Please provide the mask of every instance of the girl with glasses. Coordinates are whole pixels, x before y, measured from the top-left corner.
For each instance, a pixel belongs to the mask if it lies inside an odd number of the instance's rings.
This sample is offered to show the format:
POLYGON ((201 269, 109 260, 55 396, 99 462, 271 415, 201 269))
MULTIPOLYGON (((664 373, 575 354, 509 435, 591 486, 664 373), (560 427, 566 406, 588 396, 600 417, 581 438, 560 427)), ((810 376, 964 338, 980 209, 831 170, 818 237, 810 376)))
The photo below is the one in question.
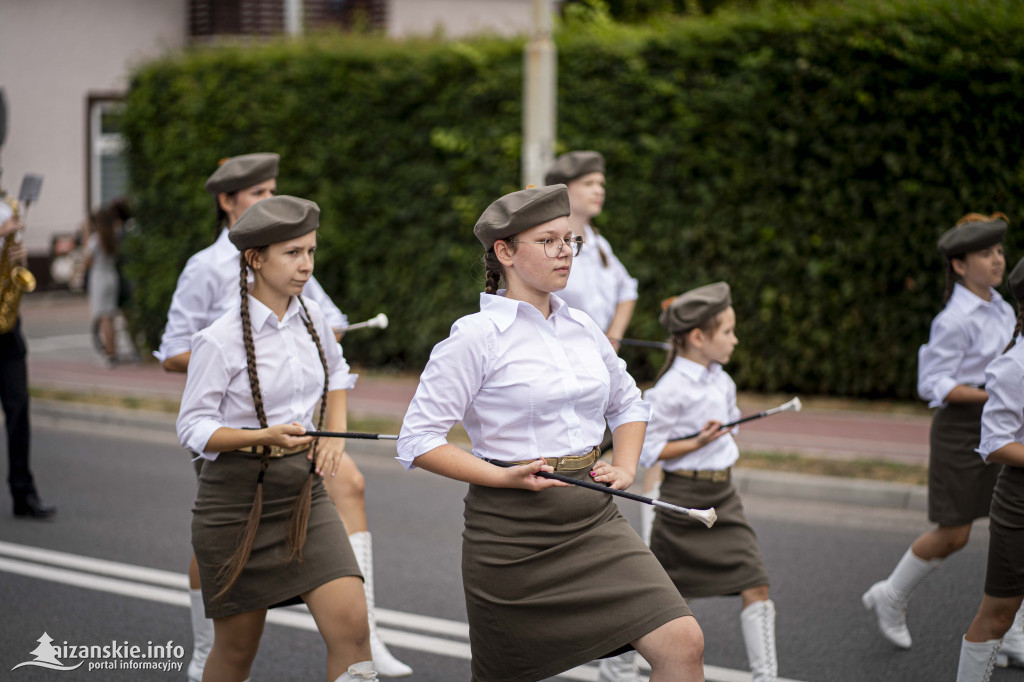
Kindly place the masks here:
POLYGON ((590 317, 568 306, 556 293, 564 288, 573 266, 568 192, 563 184, 514 192, 495 201, 483 213, 473 230, 485 249, 486 285, 479 312, 457 320, 448 339, 435 346, 404 420, 398 443, 398 459, 407 470, 416 467, 471 484, 465 500, 462 570, 472 649, 472 679, 476 682, 526 682, 545 679, 602 656, 635 647, 652 663, 652 682, 703 680, 703 635, 690 610, 652 554, 619 513, 610 496, 536 475, 551 471, 624 489, 633 482, 649 409, 603 332, 590 317), (616 455, 610 464, 599 459, 598 447, 607 420, 613 431, 616 455), (473 443, 471 454, 447 442, 448 431, 461 421, 473 443))

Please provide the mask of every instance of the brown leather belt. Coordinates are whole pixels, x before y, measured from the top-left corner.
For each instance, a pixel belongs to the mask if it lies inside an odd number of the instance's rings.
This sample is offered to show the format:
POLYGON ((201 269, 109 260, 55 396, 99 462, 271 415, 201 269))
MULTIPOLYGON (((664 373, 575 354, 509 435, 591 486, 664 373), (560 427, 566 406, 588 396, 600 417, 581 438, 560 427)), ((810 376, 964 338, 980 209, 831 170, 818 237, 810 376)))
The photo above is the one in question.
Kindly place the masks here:
POLYGON ((681 470, 665 471, 666 474, 678 476, 694 480, 707 480, 713 482, 724 482, 729 480, 731 472, 731 467, 724 470, 681 470))
MULTIPOLYGON (((571 471, 585 468, 593 464, 600 456, 600 447, 595 447, 588 454, 576 456, 555 457, 543 458, 546 463, 557 471, 571 471)), ((504 462, 505 465, 521 465, 528 464, 537 460, 532 459, 510 462, 504 462)))
MULTIPOLYGON (((310 448, 309 444, 292 448, 284 448, 280 446, 270 446, 269 458, 279 458, 299 454, 308 450, 310 448)), ((251 447, 240 448, 233 451, 248 454, 252 454, 262 456, 264 446, 249 446, 251 447)))

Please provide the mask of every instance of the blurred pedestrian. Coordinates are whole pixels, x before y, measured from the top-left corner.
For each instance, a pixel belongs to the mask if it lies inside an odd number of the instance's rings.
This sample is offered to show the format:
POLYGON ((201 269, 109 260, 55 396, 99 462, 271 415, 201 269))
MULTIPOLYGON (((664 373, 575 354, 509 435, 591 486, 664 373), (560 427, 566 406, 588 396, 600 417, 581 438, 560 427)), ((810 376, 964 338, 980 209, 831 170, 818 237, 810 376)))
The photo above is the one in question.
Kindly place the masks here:
MULTIPOLYGON (((168 371, 184 372, 188 370, 193 335, 237 305, 237 272, 238 250, 231 242, 230 233, 246 210, 258 202, 276 195, 279 158, 277 153, 254 153, 229 158, 223 161, 206 181, 206 188, 213 197, 216 209, 218 234, 216 242, 190 257, 178 280, 159 349, 154 354, 168 371)), ((410 676, 412 669, 392 655, 377 633, 374 606, 372 539, 368 529, 365 505, 365 480, 352 458, 344 453, 338 475, 325 480, 325 485, 343 520, 365 580, 364 585, 369 610, 371 641, 374 661, 380 674, 391 677, 410 676)), ((191 682, 199 682, 213 636, 212 624, 202 614, 199 571, 193 556, 189 569, 194 649, 188 672, 191 682)), ((303 289, 303 296, 319 305, 330 327, 335 330, 345 327, 348 321, 312 275, 303 289)), ((193 454, 197 476, 203 463, 193 454)), ((335 342, 340 338, 340 333, 333 333, 335 342)))
POLYGON ((314 428, 313 413, 318 403, 321 411, 315 429, 347 430, 347 392, 356 382, 317 303, 303 300, 301 291, 312 274, 320 211, 314 202, 281 195, 254 204, 242 216, 229 236, 240 252, 240 304, 196 335, 178 422, 181 446, 203 453, 204 462, 193 512, 192 539, 199 565, 206 616, 214 618, 215 638, 203 674, 203 680, 242 680, 248 678, 265 623, 267 609, 303 601, 308 606, 327 647, 327 681, 377 680, 370 657, 367 611, 359 569, 343 525, 322 484, 321 476, 334 477, 344 455, 344 442, 336 439, 315 440, 303 433, 314 428), (254 275, 251 290, 247 283, 247 271, 254 275))
POLYGON ((985 372, 985 386, 988 397, 983 410, 979 449, 980 457, 995 470, 1001 469, 993 492, 990 510, 988 559, 983 598, 978 611, 961 643, 957 682, 982 682, 988 679, 994 665, 1024 667, 1024 626, 1020 609, 1024 596, 1024 344, 1015 343, 1024 326, 1024 258, 1009 275, 1008 284, 1018 308, 1016 323, 1010 344, 1003 354, 990 363, 985 372))
POLYGON ((486 287, 480 312, 457 320, 448 339, 435 346, 403 423, 397 449, 399 462, 471 484, 465 500, 462 571, 472 650, 472 679, 477 682, 526 682, 548 678, 598 657, 635 646, 652 664, 651 682, 703 680, 703 635, 692 613, 654 557, 618 511, 610 496, 535 475, 558 470, 565 475, 625 489, 632 483, 650 410, 602 331, 590 317, 570 307, 554 293, 564 288, 580 244, 569 225, 569 197, 564 184, 514 192, 490 204, 473 229, 485 249, 486 287), (446 442, 450 428, 462 421, 472 441, 472 454, 446 442), (599 459, 599 443, 607 420, 614 434, 615 456, 610 464, 599 459))
MULTIPOLYGON (((13 502, 14 517, 42 519, 52 517, 56 511, 55 507, 44 504, 39 497, 29 465, 30 444, 29 397, 27 371, 27 347, 21 331, 21 321, 19 316, 10 332, 0 333, 0 401, 4 413, 7 436, 8 464, 7 480, 13 502)), ((7 243, 9 265, 26 266, 27 253, 23 245, 14 236, 22 229, 22 225, 11 206, 0 200, 0 243, 7 243)), ((8 281, 0 281, 0 292, 12 284, 8 281)))
POLYGON ((115 328, 115 321, 120 312, 120 299, 122 284, 118 263, 120 252, 120 242, 125 222, 129 216, 126 205, 122 199, 102 207, 94 212, 87 224, 88 230, 85 239, 86 244, 84 266, 88 270, 87 286, 93 327, 96 331, 102 351, 105 366, 110 367, 117 363, 118 357, 115 328))
POLYGON ((909 649, 912 641, 905 617, 907 604, 914 589, 951 555, 967 545, 973 520, 988 516, 999 467, 989 466, 977 455, 984 404, 987 399, 985 368, 1006 346, 1013 333, 1015 313, 994 288, 1002 283, 1005 267, 1002 242, 1007 228, 1007 217, 1000 212, 987 216, 970 212, 939 238, 938 247, 945 260, 946 282, 945 307, 932 321, 929 339, 919 350, 918 392, 936 411, 931 426, 928 491, 928 519, 938 526, 920 536, 908 548, 888 578, 872 585, 861 599, 866 610, 873 610, 882 635, 898 648, 909 649))

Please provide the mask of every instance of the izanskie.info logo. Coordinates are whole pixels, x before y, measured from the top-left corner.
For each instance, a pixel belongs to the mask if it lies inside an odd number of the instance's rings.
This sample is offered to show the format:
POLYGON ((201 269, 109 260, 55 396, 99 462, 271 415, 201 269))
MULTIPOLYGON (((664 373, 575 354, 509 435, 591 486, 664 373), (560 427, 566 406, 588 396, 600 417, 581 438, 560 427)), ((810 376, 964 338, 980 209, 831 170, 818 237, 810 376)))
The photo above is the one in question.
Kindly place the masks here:
POLYGON ((45 632, 37 640, 38 646, 28 653, 36 658, 15 665, 11 671, 24 667, 40 667, 52 670, 66 671, 75 670, 84 665, 87 670, 147 670, 169 672, 182 670, 185 652, 183 647, 170 641, 155 645, 149 641, 145 646, 133 645, 126 641, 119 643, 115 641, 101 645, 88 645, 70 644, 66 641, 56 645, 53 639, 45 632), (76 659, 77 663, 62 663, 62 659, 76 659))

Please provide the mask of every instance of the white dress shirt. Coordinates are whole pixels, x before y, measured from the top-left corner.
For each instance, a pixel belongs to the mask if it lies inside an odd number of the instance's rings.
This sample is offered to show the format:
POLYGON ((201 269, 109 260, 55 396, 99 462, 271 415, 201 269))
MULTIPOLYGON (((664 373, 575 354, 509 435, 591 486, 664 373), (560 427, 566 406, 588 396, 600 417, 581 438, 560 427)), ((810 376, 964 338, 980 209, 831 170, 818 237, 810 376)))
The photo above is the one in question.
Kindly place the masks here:
POLYGON ((983 386, 985 381, 985 368, 1008 344, 1016 322, 1016 312, 994 289, 990 290, 991 300, 985 301, 958 283, 944 309, 933 320, 928 342, 919 349, 918 394, 933 407, 944 407, 947 395, 958 385, 983 386))
POLYGON ((631 277, 620 261, 615 257, 607 240, 594 232, 588 223, 584 229, 585 243, 579 255, 574 258, 567 285, 558 295, 570 306, 586 312, 603 331, 607 331, 619 303, 638 299, 637 280, 631 277), (607 267, 602 264, 599 250, 603 250, 608 259, 607 267))
POLYGON ((497 295, 481 294, 481 312, 461 318, 453 325, 449 338, 435 345, 404 419, 398 444, 398 461, 407 469, 413 468, 415 458, 447 443, 447 433, 461 420, 473 444, 473 454, 481 458, 511 461, 585 454, 602 441, 606 419, 613 430, 624 423, 648 420, 651 410, 600 328, 585 313, 571 308, 557 296, 551 295, 551 313, 548 320, 530 303, 505 298, 502 290, 497 295))
MULTIPOLYGON (((249 383, 239 303, 235 308, 192 337, 192 355, 177 422, 179 444, 213 461, 219 453, 206 451, 212 434, 221 427, 240 428, 260 428, 249 383)), ((250 296, 249 305, 257 369, 268 425, 298 422, 310 430, 315 426, 314 411, 323 394, 324 370, 315 344, 302 319, 302 308, 293 296, 282 320, 261 302, 250 296)), ((321 340, 329 371, 329 390, 352 389, 358 376, 351 374, 339 344, 334 342, 331 330, 315 301, 307 301, 306 305, 321 340)))
MULTIPOLYGON (((214 244, 191 256, 179 277, 168 313, 168 317, 159 349, 152 354, 161 362, 191 350, 192 335, 205 328, 228 311, 238 309, 240 296, 239 278, 240 274, 239 251, 228 239, 228 229, 224 228, 214 244)), ((303 289, 303 298, 317 302, 332 328, 347 326, 347 318, 334 304, 316 280, 312 276, 303 289)))
POLYGON ((991 362, 985 372, 985 385, 988 396, 982 416, 980 443, 977 451, 986 461, 990 454, 1012 442, 1024 442, 1024 341, 1018 339, 1014 347, 991 362))
MULTIPOLYGON (((715 420, 725 423, 739 419, 740 415, 736 402, 736 385, 720 364, 714 363, 708 368, 683 357, 676 357, 670 368, 643 397, 652 405, 652 415, 648 425, 640 460, 643 467, 653 466, 669 440, 683 437, 700 431, 708 421, 715 420)), ((664 470, 723 470, 733 465, 740 455, 733 436, 734 430, 698 449, 681 457, 660 461, 664 470)))

